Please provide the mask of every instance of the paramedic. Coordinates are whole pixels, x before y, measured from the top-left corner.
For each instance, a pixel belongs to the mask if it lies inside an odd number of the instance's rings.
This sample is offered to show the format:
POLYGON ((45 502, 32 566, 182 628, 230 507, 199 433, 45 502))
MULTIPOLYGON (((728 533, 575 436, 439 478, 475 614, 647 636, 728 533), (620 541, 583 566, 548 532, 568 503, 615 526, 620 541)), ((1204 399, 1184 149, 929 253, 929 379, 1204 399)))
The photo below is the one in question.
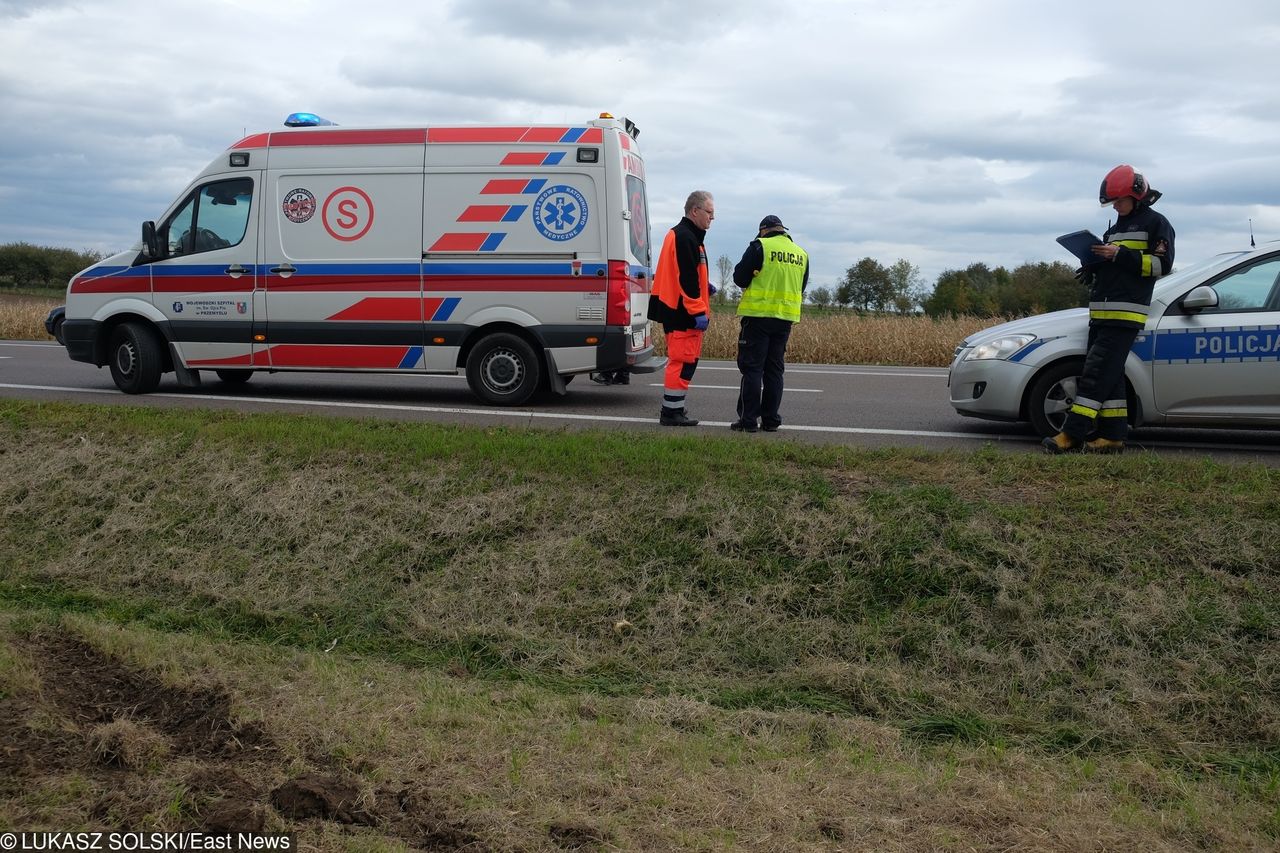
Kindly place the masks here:
POLYGON ((1125 365, 1131 347, 1147 320, 1155 280, 1171 271, 1174 261, 1174 230, 1166 218, 1150 208, 1162 195, 1149 186, 1144 176, 1128 165, 1117 166, 1106 175, 1100 188, 1100 204, 1113 206, 1118 216, 1102 237, 1102 243, 1091 248, 1098 261, 1077 270, 1077 277, 1090 286, 1088 349, 1074 400, 1060 433, 1043 441, 1046 451, 1056 454, 1081 449, 1089 452, 1122 453, 1128 428, 1125 365), (1096 427, 1096 438, 1087 439, 1096 427))
POLYGON ((779 410, 784 387, 785 352, 793 324, 800 320, 801 308, 809 274, 808 256, 791 238, 779 217, 771 214, 760 221, 757 238, 751 241, 733 273, 734 283, 743 290, 738 309, 740 320, 737 362, 741 374, 740 391, 737 403, 737 420, 730 425, 731 430, 753 433, 761 427, 768 432, 776 431, 782 425, 779 410))
POLYGON ((647 317, 663 325, 668 358, 664 380, 664 393, 659 423, 664 426, 695 426, 699 421, 688 417, 685 406, 686 394, 700 358, 704 334, 709 325, 709 275, 704 240, 715 214, 713 197, 707 191, 694 191, 686 200, 683 219, 667 233, 657 261, 647 317))

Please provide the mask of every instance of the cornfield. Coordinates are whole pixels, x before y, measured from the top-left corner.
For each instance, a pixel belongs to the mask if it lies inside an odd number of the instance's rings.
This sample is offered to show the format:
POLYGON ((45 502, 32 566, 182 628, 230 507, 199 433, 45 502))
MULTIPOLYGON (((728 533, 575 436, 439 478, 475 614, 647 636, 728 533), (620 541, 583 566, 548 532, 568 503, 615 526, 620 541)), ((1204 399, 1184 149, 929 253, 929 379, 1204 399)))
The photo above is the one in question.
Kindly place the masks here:
POLYGON ((47 341, 53 339, 47 333, 44 327, 44 319, 52 308, 63 303, 60 299, 32 296, 19 296, 5 295, 0 297, 0 339, 33 340, 47 341))
MULTIPOLYGON (((809 311, 793 329, 786 356, 790 363, 846 364, 873 364, 915 366, 946 366, 950 363, 956 344, 968 335, 1001 320, 966 316, 945 318, 858 315, 853 313, 809 311)), ((47 312, 62 301, 52 297, 0 296, 0 339, 51 340, 42 323, 47 312)), ((728 312, 715 312, 704 342, 703 357, 710 359, 736 359, 738 319, 728 312)), ((654 336, 659 354, 666 355, 661 329, 655 325, 654 336)))
MULTIPOLYGON (((956 345, 969 335, 1003 320, 966 316, 947 318, 860 315, 850 312, 811 312, 805 313, 801 322, 793 327, 787 350, 787 362, 792 363, 833 364, 868 364, 945 367, 951 363, 956 345)), ((736 359, 739 323, 737 317, 725 312, 715 312, 705 338, 702 356, 709 359, 736 359)), ((660 352, 665 355, 661 329, 655 325, 654 337, 660 352)))

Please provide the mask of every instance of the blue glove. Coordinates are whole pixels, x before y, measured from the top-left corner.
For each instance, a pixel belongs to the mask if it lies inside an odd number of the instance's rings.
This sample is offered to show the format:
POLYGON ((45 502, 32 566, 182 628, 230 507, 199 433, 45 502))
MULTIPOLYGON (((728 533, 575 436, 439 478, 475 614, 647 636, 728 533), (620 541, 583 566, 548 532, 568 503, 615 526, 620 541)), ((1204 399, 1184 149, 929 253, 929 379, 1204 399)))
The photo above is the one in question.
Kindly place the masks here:
POLYGON ((699 331, 704 331, 708 328, 709 322, 709 318, 707 314, 700 314, 695 317, 695 328, 699 331))
POLYGON ((717 292, 716 286, 712 284, 708 284, 709 295, 714 296, 717 292))

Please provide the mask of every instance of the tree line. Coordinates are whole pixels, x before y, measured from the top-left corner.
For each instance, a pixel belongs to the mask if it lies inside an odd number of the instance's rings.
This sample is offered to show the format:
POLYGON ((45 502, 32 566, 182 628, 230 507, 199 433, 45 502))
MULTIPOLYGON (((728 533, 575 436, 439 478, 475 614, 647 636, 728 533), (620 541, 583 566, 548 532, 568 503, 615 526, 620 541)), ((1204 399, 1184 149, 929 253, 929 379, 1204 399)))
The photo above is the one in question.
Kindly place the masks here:
POLYGON ((103 258, 104 254, 87 250, 79 251, 63 248, 37 246, 23 242, 0 245, 0 287, 14 288, 65 289, 70 279, 77 273, 103 258))
MULTIPOLYGON (((818 308, 842 308, 867 313, 925 314, 931 316, 1021 316, 1087 305, 1089 289, 1075 279, 1073 267, 1060 262, 1025 263, 1010 271, 1003 267, 991 268, 983 263, 974 263, 961 270, 947 270, 940 274, 931 289, 926 287, 918 267, 902 258, 887 266, 869 256, 848 267, 841 279, 829 286, 810 286, 806 295, 807 302, 818 308)), ((730 280, 734 262, 727 256, 721 256, 717 265, 720 276, 720 300, 735 301, 740 295, 730 280)))

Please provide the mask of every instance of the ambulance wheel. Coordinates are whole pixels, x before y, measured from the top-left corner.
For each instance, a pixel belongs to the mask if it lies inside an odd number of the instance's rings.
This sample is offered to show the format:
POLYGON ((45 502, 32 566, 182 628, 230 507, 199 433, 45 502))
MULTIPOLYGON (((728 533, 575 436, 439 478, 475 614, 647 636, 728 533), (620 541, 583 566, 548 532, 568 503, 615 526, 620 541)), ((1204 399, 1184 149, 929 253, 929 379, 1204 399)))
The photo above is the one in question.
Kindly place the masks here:
POLYGON ((525 403, 538 389, 541 378, 541 367, 534 349, 522 338, 512 333, 495 333, 482 338, 471 351, 467 359, 466 371, 469 387, 483 401, 492 405, 516 406, 525 403))
POLYGON ((1026 407, 1028 419, 1037 433, 1044 437, 1050 437, 1060 432, 1077 394, 1077 383, 1083 366, 1081 362, 1069 360, 1054 364, 1037 377, 1029 390, 1026 407))
POLYGON ((126 322, 116 327, 112 333, 109 345, 109 364, 112 378, 119 389, 128 394, 144 394, 155 390, 159 386, 163 365, 163 351, 156 335, 148 326, 140 323, 126 322))
POLYGON ((255 371, 248 369, 219 369, 214 372, 223 383, 234 385, 241 385, 247 383, 255 371))

